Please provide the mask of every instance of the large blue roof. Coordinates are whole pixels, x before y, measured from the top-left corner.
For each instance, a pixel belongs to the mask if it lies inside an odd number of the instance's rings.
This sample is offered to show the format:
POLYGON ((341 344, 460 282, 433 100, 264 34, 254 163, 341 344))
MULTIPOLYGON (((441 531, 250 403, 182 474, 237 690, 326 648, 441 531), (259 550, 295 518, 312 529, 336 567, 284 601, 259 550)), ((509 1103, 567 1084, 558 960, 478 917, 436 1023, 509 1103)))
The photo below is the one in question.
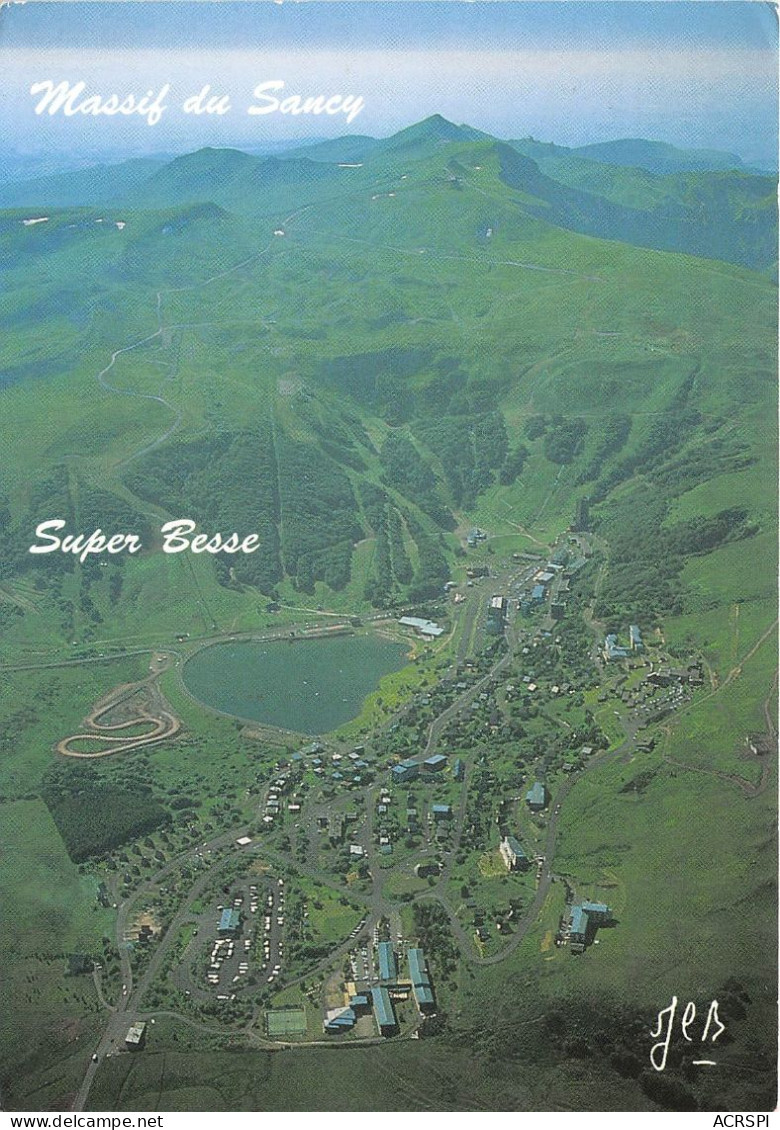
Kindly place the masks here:
POLYGON ((589 923, 588 915, 580 904, 572 907, 571 916, 571 933, 585 935, 587 931, 589 923))
POLYGON ((386 989, 382 987, 376 987, 371 989, 373 1005, 378 1023, 382 1027, 386 1026, 393 1027, 396 1023, 395 1015, 389 995, 386 989))
POLYGON ((230 908, 227 908, 222 911, 219 926, 220 931, 237 929, 240 924, 240 917, 238 911, 230 908))
POLYGON ((378 946, 379 966, 381 980, 395 980, 397 975, 397 970, 396 961, 391 942, 380 942, 378 946))
POLYGON ((435 1003, 433 994, 431 988, 427 985, 413 985, 413 992, 419 1006, 435 1003))
POLYGON ((430 983, 428 974, 426 970, 424 954, 422 948, 412 947, 408 950, 408 958, 410 977, 413 985, 427 985, 430 983))

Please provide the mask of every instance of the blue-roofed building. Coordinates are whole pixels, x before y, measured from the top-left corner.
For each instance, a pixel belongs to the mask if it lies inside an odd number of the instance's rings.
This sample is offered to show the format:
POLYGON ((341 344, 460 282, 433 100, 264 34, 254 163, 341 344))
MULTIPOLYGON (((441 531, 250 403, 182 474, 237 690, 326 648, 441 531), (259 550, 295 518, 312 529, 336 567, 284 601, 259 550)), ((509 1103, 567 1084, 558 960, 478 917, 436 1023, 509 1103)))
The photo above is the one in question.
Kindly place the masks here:
POLYGON ((529 860, 522 846, 514 836, 508 835, 501 841, 500 848, 500 852, 505 864, 506 868, 511 871, 518 870, 523 870, 529 866, 529 860))
POLYGON ((365 1013, 369 1008, 369 997, 365 994, 358 994, 350 998, 350 1008, 358 1015, 365 1013))
POLYGON ((391 776, 394 782, 400 783, 416 779, 420 771, 420 767, 418 763, 410 759, 408 759, 392 767, 391 776))
POLYGON ((459 781, 463 779, 465 768, 463 760, 458 757, 453 764, 452 771, 454 779, 459 781))
POLYGON ((525 800, 531 810, 535 812, 543 810, 546 806, 548 802, 547 791, 544 783, 537 781, 526 794, 525 800))
POLYGON ((574 905, 571 909, 570 944, 576 951, 585 947, 589 926, 589 917, 587 913, 581 905, 574 905))
POLYGON ((545 598, 545 586, 541 584, 538 584, 533 586, 531 593, 531 599, 533 603, 538 604, 542 603, 545 598))
POLYGON ((445 766, 447 762, 447 758, 443 755, 437 754, 426 759, 422 764, 423 772, 428 773, 441 771, 445 766))
POLYGON ((236 933, 240 926, 240 915, 237 909, 227 908, 222 911, 218 928, 220 934, 236 933))
POLYGON ((408 958, 410 978, 415 999, 421 1012, 431 1012, 435 1007, 435 1001, 427 969, 423 949, 416 947, 411 947, 408 952, 408 958))
POLYGON ((380 980, 385 981, 395 981, 397 978, 397 967, 395 955, 392 947, 392 943, 385 941, 379 943, 377 947, 379 964, 379 970, 380 980))
POLYGON ((431 810, 435 821, 436 820, 440 820, 449 819, 453 813, 450 805, 440 804, 433 804, 431 810))
POLYGON ((378 1029, 381 1035, 386 1036, 394 1035, 397 1030, 397 1023, 392 1003, 386 988, 382 987, 373 987, 371 991, 374 1013, 378 1029))
POLYGON ((632 651, 641 651, 643 648, 643 643, 639 627, 636 625, 630 625, 629 630, 630 647, 632 651))
POLYGON ((424 951, 418 947, 410 947, 408 951, 408 959, 411 984, 425 984, 430 983, 424 956, 424 951))
POLYGON ((591 901, 584 901, 579 905, 572 905, 570 909, 570 919, 569 936, 570 946, 573 953, 581 953, 592 940, 598 927, 612 922, 612 910, 606 903, 591 901))
POLYGON ((582 909, 587 913, 589 921, 594 925, 599 925, 609 921, 612 916, 611 908, 607 904, 588 901, 582 902, 582 909))
POLYGON ((608 661, 629 657, 629 649, 623 646, 618 645, 616 634, 610 634, 605 637, 604 651, 603 649, 604 658, 608 661))
POLYGON ((323 1030, 328 1033, 339 1033, 350 1030, 353 1028, 357 1018, 355 1010, 351 1007, 339 1007, 341 1008, 329 1009, 323 1022, 323 1030))
POLYGON ((413 985, 413 992, 417 1005, 421 1012, 429 1012, 435 1010, 435 1001, 431 987, 428 985, 413 985))

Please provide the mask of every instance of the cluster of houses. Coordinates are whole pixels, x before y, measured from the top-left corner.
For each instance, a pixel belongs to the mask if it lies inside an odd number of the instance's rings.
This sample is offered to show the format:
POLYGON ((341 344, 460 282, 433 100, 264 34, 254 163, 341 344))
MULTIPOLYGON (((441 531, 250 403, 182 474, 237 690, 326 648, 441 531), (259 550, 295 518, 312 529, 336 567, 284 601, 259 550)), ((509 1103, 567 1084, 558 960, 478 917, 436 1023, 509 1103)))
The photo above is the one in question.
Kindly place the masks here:
MULTIPOLYGON (((530 615, 544 604, 548 596, 549 586, 558 574, 563 571, 569 558, 569 550, 565 547, 560 547, 550 558, 548 562, 533 574, 530 591, 522 594, 519 603, 519 608, 522 614, 530 615)), ((565 606, 561 604, 555 606, 554 618, 561 619, 565 606)))
MULTIPOLYGON (((531 862, 519 841, 515 836, 508 834, 501 841, 499 848, 501 856, 508 871, 526 870, 531 862)), ((525 795, 525 801, 532 812, 539 812, 545 809, 550 801, 547 789, 542 781, 536 781, 525 795)))
POLYGON ((435 754, 421 762, 413 759, 408 759, 392 767, 391 772, 391 778, 394 783, 403 783, 417 779, 420 775, 429 776, 439 773, 444 769, 447 763, 447 758, 440 754, 435 754))
POLYGON ((349 998, 348 1004, 327 1010, 323 1023, 324 1032, 331 1034, 340 1034, 352 1029, 360 1016, 372 1009, 377 1029, 381 1035, 388 1037, 396 1034, 399 1028, 393 1001, 406 1001, 411 993, 421 1014, 429 1014, 435 1010, 435 999, 423 949, 411 946, 407 952, 408 978, 399 975, 398 963, 391 941, 378 942, 379 985, 374 986, 365 992, 353 993, 349 998))

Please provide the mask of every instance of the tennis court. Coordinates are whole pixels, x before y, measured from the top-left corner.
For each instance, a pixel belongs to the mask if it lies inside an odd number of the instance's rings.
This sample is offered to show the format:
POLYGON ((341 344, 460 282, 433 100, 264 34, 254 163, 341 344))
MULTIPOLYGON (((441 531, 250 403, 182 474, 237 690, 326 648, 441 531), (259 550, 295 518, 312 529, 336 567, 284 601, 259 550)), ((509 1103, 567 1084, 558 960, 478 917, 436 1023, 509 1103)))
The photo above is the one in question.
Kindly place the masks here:
POLYGON ((266 1016, 266 1025, 268 1036, 273 1037, 301 1034, 305 1034, 307 1030, 306 1014, 304 1009, 298 1008, 267 1011, 266 1016))

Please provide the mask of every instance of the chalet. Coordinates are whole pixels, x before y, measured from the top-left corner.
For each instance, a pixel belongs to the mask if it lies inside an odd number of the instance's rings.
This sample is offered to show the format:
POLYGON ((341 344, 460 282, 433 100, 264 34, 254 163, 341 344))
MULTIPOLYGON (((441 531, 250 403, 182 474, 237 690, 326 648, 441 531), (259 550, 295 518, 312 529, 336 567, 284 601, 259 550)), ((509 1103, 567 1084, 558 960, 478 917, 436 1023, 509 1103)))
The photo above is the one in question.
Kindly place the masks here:
POLYGON ((433 773, 441 771, 446 766, 447 760, 445 756, 440 754, 436 754, 426 759, 422 764, 423 773, 433 773))
POLYGON ((529 791, 526 793, 525 800, 530 810, 534 812, 542 811, 548 805, 548 800, 547 789, 543 782, 536 781, 529 791))
POLYGON ((585 901, 580 905, 572 905, 570 913, 569 942, 572 953, 581 953, 592 940, 597 928, 608 923, 612 920, 612 911, 606 904, 592 901, 585 901))
POLYGON ((774 751, 775 745, 770 734, 766 733, 752 733, 746 738, 746 742, 751 753, 755 756, 764 756, 774 751))
POLYGON ((418 777, 420 770, 420 764, 410 759, 402 762, 392 767, 391 772, 392 781, 400 783, 413 780, 418 777))
POLYGON ((529 860, 522 846, 514 836, 509 835, 502 840, 500 846, 500 852, 508 871, 523 870, 529 866, 529 860))

